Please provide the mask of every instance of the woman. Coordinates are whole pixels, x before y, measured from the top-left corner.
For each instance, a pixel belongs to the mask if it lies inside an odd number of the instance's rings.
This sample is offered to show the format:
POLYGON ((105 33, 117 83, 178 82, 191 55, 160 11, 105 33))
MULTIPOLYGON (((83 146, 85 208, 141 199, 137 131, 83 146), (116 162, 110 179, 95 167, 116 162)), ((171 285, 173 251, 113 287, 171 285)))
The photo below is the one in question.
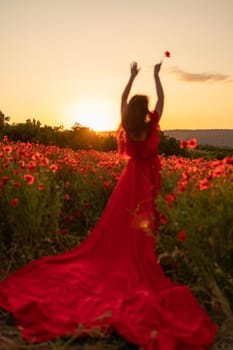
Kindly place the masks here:
POLYGON ((200 306, 188 287, 175 284, 165 276, 154 254, 154 248, 157 222, 154 207, 154 198, 160 188, 160 166, 157 149, 158 145, 158 122, 162 114, 164 98, 159 76, 161 64, 154 65, 154 76, 158 100, 154 112, 149 112, 147 96, 136 95, 127 103, 131 86, 139 70, 136 63, 132 63, 130 79, 123 93, 121 106, 122 122, 118 133, 119 153, 129 159, 118 183, 100 219, 90 234, 81 244, 71 251, 52 257, 45 257, 30 263, 6 278, 0 285, 0 306, 14 315, 17 325, 26 339, 39 342, 70 334, 80 337, 98 333, 104 336, 108 334, 114 329, 129 342, 140 345, 147 350, 203 350, 214 341, 216 328, 205 312, 200 306))

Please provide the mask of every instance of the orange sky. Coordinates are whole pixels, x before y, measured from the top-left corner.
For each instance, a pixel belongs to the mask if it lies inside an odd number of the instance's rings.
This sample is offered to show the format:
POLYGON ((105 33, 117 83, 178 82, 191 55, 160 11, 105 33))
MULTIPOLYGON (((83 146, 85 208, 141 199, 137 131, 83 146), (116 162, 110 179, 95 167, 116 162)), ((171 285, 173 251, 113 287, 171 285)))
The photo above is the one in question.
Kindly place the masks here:
POLYGON ((165 108, 161 123, 161 129, 172 129, 233 128, 233 45, 233 24, 232 20, 233 0, 165 0, 161 1, 149 0, 120 0, 116 1, 104 0, 0 0, 0 30, 1 56, 0 75, 1 79, 0 102, 0 110, 11 117, 11 122, 24 122, 28 118, 35 118, 43 124, 69 127, 76 121, 94 128, 111 130, 117 128, 119 121, 119 109, 121 93, 129 77, 129 65, 132 60, 137 60, 141 70, 131 92, 149 94, 152 108, 155 102, 155 95, 153 77, 153 65, 161 60, 165 50, 171 51, 171 58, 163 58, 163 67, 160 75, 165 91, 165 108))

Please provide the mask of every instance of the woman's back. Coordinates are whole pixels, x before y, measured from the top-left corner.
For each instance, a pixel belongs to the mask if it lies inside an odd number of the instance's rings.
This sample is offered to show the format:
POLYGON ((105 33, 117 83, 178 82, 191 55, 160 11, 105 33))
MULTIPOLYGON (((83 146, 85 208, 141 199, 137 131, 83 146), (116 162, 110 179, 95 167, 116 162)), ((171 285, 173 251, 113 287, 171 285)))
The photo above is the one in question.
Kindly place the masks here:
POLYGON ((124 128, 121 126, 119 130, 117 135, 118 143, 118 151, 121 157, 127 157, 152 157, 156 156, 158 152, 159 134, 158 115, 155 110, 151 115, 151 124, 150 128, 146 134, 145 130, 141 135, 141 140, 140 137, 134 139, 128 135, 124 128))

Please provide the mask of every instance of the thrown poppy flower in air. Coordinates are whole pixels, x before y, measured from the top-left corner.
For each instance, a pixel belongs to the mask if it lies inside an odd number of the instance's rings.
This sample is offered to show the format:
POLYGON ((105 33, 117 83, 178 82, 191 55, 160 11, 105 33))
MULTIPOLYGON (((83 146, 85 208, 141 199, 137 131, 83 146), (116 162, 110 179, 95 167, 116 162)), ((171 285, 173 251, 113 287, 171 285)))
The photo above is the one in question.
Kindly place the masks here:
POLYGON ((169 51, 165 51, 164 53, 165 57, 170 57, 171 55, 169 51))

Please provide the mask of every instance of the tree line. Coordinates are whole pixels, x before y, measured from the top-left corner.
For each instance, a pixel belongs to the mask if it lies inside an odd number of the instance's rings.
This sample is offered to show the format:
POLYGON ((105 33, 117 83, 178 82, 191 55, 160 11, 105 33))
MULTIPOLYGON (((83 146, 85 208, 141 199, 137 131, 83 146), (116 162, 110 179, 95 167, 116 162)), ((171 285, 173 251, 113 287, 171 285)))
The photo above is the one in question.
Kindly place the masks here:
POLYGON ((64 148, 71 148, 75 150, 80 149, 88 149, 93 148, 97 150, 104 151, 114 150, 117 147, 116 138, 110 133, 104 137, 87 127, 85 127, 78 123, 74 124, 71 129, 66 129, 62 126, 54 127, 47 125, 42 126, 40 121, 34 118, 28 119, 23 123, 16 123, 10 124, 10 117, 5 116, 3 112, 0 111, 0 140, 6 135, 10 141, 17 141, 39 143, 46 145, 50 145, 52 144, 64 148))

